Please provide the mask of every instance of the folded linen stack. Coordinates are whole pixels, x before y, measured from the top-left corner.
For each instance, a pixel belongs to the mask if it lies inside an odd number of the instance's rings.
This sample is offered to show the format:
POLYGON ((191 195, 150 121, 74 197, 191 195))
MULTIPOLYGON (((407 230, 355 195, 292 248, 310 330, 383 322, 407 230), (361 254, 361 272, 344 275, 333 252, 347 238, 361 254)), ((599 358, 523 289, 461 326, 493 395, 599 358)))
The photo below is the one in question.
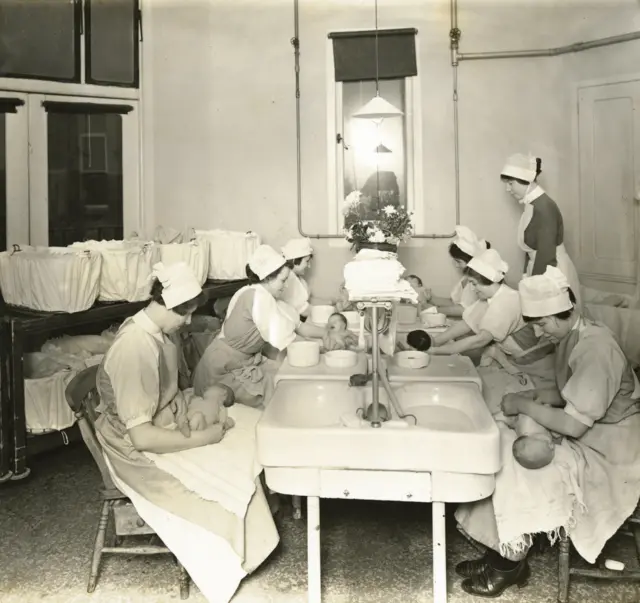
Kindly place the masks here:
POLYGON ((353 260, 345 265, 344 272, 345 287, 351 300, 365 300, 375 298, 381 300, 408 300, 417 304, 418 294, 407 281, 401 278, 406 268, 397 260, 397 255, 373 250, 363 250, 357 254, 353 260))

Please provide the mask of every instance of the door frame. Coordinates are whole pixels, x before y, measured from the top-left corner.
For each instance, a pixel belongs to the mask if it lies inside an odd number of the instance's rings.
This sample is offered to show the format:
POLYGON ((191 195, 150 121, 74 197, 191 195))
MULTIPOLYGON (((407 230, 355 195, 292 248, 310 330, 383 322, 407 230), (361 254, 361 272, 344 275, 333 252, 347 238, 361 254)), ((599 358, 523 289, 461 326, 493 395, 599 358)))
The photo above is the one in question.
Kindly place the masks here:
MULTIPOLYGON (((30 149, 28 169, 29 193, 29 244, 48 246, 49 213, 48 196, 49 191, 48 174, 48 158, 47 113, 41 104, 45 101, 57 101, 87 103, 87 97, 79 96, 63 96, 40 94, 29 94, 27 99, 28 113, 28 136, 30 149)), ((126 103, 134 108, 128 114, 122 114, 123 217, 123 234, 125 239, 134 232, 140 232, 143 224, 143 213, 141 189, 140 164, 139 101, 131 100, 126 103)), ((94 98, 101 104, 123 104, 121 99, 94 98)))

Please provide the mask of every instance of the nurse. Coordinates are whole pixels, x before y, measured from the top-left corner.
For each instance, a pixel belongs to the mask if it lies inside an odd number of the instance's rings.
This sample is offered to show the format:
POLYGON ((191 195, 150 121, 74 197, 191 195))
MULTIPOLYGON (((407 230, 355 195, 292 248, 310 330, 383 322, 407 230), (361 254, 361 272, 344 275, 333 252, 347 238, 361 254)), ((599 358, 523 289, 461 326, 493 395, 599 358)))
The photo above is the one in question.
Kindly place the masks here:
POLYGON ((564 246, 564 229, 562 215, 557 205, 538 184, 537 179, 541 172, 541 159, 516 153, 508 159, 501 172, 501 180, 505 183, 507 192, 523 205, 523 213, 518 227, 517 238, 518 245, 527 255, 524 272, 525 276, 539 275, 544 273, 547 266, 557 267, 565 274, 577 299, 577 304, 580 308, 580 286, 577 271, 564 246))
MULTIPOLYGON (((278 543, 278 534, 259 479, 255 481, 255 490, 243 519, 215 502, 201 498, 168 473, 158 468, 144 453, 166 454, 202 448, 203 455, 212 443, 226 451, 225 426, 217 425, 198 429, 187 424, 188 399, 178 388, 177 350, 167 336, 189 322, 192 314, 203 299, 200 284, 186 262, 169 265, 155 264, 150 304, 122 324, 97 373, 97 385, 100 396, 96 431, 116 486, 129 497, 140 514, 179 559, 208 601, 225 603, 231 599, 241 579, 264 561, 278 543)), ((250 446, 254 434, 238 420, 234 445, 250 446)), ((227 454, 237 451, 232 447, 227 454)))
POLYGON ((449 246, 448 252, 453 261, 455 268, 463 274, 452 290, 450 299, 433 297, 430 302, 438 307, 438 311, 452 317, 461 317, 465 309, 472 305, 477 299, 474 288, 470 285, 464 272, 467 265, 472 258, 490 247, 489 243, 478 238, 468 227, 459 225, 455 228, 456 235, 454 240, 449 246))
MULTIPOLYGON (((523 320, 518 292, 504 283, 504 278, 508 270, 508 265, 494 249, 488 249, 470 260, 465 271, 467 276, 468 285, 473 288, 477 301, 465 309, 461 320, 445 331, 432 337, 432 346, 428 353, 439 355, 459 354, 482 350, 493 344, 497 350, 491 355, 499 361, 479 368, 479 372, 483 380, 485 400, 492 413, 497 413, 502 395, 507 387, 518 389, 531 386, 527 379, 528 374, 537 384, 552 380, 553 372, 552 345, 536 335, 531 325, 527 325, 523 320)), ((483 358, 482 364, 489 364, 483 358)))
POLYGON ((322 339, 326 329, 307 323, 302 323, 298 312, 281 300, 290 272, 284 256, 267 245, 261 245, 255 251, 247 263, 246 272, 251 284, 240 289, 231 299, 221 331, 205 351, 194 372, 194 391, 199 396, 212 385, 223 384, 234 390, 236 401, 250 406, 259 407, 267 403, 273 391, 273 378, 278 364, 262 356, 265 343, 282 352, 299 336, 322 339))
POLYGON ((282 300, 294 308, 300 316, 302 321, 306 320, 310 312, 310 306, 309 302, 310 292, 307 282, 303 277, 305 273, 309 268, 311 264, 313 253, 313 249, 308 238, 299 238, 290 240, 282 249, 282 252, 290 271, 282 296, 282 300))
POLYGON ((558 269, 549 266, 544 274, 525 278, 518 284, 523 316, 557 344, 555 387, 506 395, 502 402, 504 414, 514 416, 522 414, 565 438, 556 447, 554 461, 538 471, 526 470, 513 460, 510 449, 515 436, 513 431, 500 425, 503 467, 496 476, 495 490, 490 499, 461 505, 455 513, 459 526, 467 535, 488 548, 484 558, 462 562, 455 570, 465 578, 461 588, 474 596, 497 597, 509 586, 526 584, 531 572, 526 560, 533 534, 546 533, 553 541, 563 527, 577 552, 589 563, 594 563, 605 545, 635 509, 640 493, 640 388, 629 361, 608 329, 587 319, 577 311, 568 281, 558 269))

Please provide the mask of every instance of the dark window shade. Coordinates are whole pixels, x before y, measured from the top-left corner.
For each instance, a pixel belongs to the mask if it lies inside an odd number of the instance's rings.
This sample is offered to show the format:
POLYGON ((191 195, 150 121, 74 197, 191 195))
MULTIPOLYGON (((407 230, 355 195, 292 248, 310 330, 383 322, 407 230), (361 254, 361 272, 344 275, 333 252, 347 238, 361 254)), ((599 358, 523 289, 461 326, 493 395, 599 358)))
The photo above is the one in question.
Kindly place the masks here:
POLYGON ((86 28, 85 43, 86 83, 136 87, 139 79, 139 54, 138 27, 140 14, 139 0, 85 0, 85 18, 86 28))
POLYGON ((0 0, 0 76, 71 82, 80 82, 80 48, 81 6, 79 0, 0 0))
POLYGON ((335 72, 335 80, 342 82, 370 80, 381 79, 392 79, 417 76, 417 66, 415 44, 416 29, 392 29, 378 30, 377 34, 378 42, 378 65, 376 70, 376 31, 341 32, 329 34, 329 38, 333 40, 333 45, 335 72))
MULTIPOLYGON (((0 98, 0 114, 9 113, 17 113, 17 108, 24 105, 24 101, 20 99, 14 98, 0 98)), ((0 144, 2 144, 2 139, 0 139, 0 144)))
POLYGON ((78 114, 127 114, 133 111, 133 106, 128 105, 71 102, 44 101, 41 103, 46 112, 55 113, 78 114))

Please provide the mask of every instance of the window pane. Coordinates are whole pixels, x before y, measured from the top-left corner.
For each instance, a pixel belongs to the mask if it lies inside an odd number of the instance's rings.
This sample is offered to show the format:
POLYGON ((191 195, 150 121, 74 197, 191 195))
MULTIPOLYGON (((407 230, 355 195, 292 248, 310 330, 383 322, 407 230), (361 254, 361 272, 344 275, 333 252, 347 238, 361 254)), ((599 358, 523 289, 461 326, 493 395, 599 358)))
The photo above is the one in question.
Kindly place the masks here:
POLYGON ((87 0, 86 9, 87 36, 86 41, 87 72, 86 77, 88 83, 138 86, 138 73, 137 0, 87 0))
POLYGON ((6 217, 7 215, 7 190, 6 167, 6 115, 0 112, 0 251, 6 251, 7 227, 6 217))
POLYGON ((80 41, 79 32, 76 33, 76 8, 73 0, 0 0, 0 75, 5 76, 71 81, 80 81, 80 41))
MULTIPOLYGON (((355 118, 351 116, 376 95, 375 81, 343 82, 343 133, 345 146, 343 155, 344 191, 345 196, 355 190, 360 190, 364 196, 369 198, 369 206, 374 210, 387 205, 407 207, 405 115, 374 122, 368 119, 355 118)), ((406 114, 404 79, 379 81, 379 95, 406 114)))
POLYGON ((49 220, 49 246, 61 246, 87 239, 123 239, 122 117, 116 114, 91 114, 48 113, 48 162, 49 220))

